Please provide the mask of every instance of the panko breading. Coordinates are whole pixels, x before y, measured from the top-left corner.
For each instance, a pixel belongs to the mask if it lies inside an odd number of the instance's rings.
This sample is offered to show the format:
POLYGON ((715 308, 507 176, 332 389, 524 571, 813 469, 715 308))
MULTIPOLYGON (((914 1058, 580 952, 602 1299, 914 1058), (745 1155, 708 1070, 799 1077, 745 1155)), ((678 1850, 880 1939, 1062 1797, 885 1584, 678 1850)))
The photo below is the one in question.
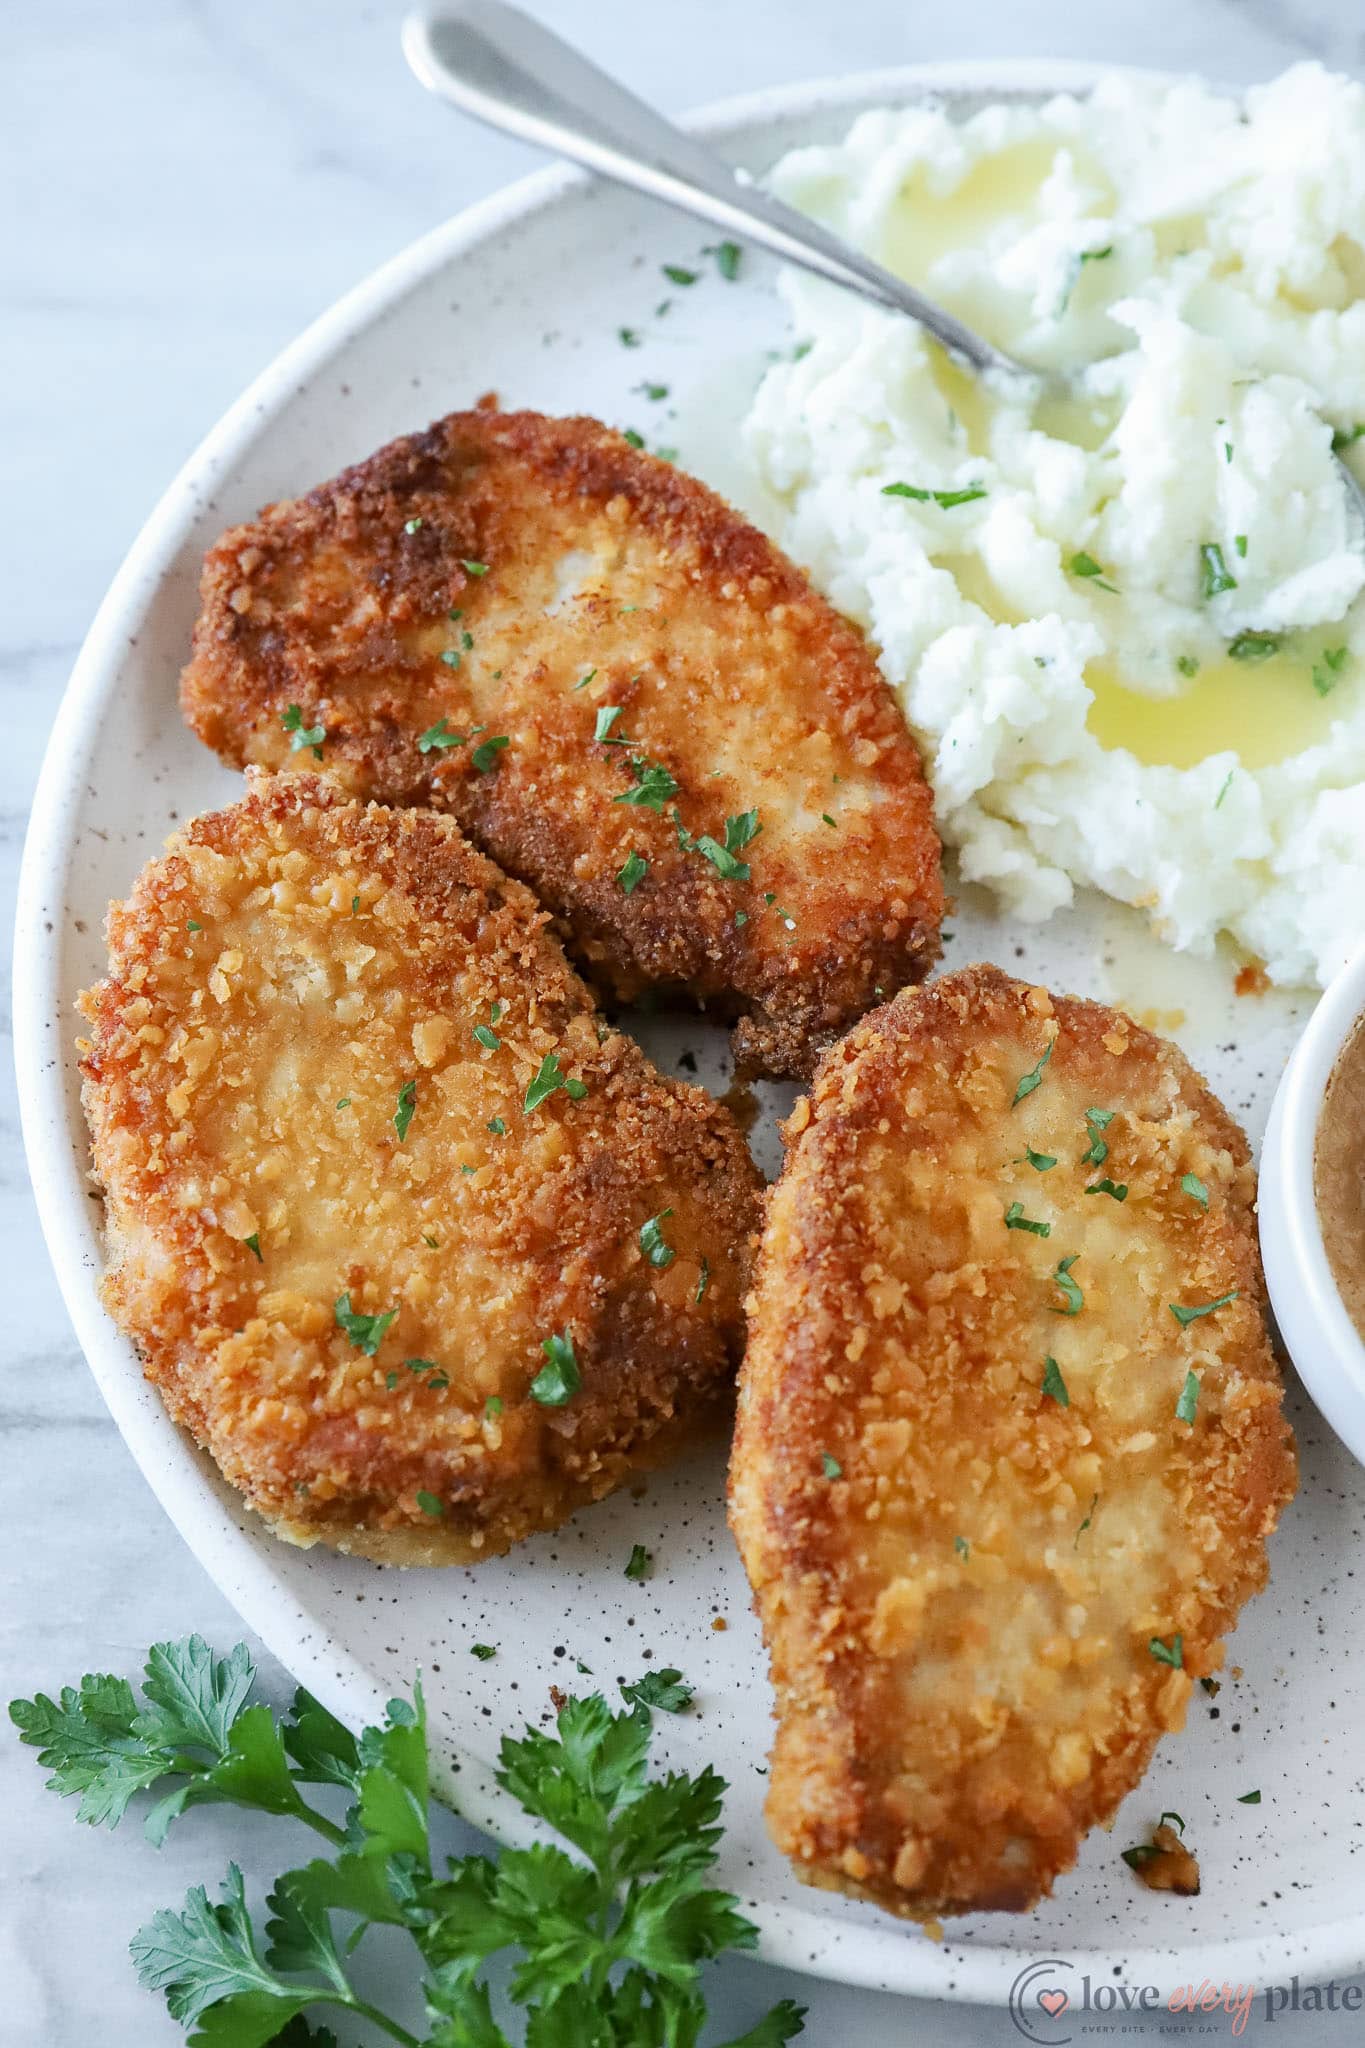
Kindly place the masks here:
POLYGON ((1295 1460, 1263 1317, 1250 1159, 1243 1136, 1176 1049, 1114 1012, 975 968, 898 997, 830 1051, 786 1126, 788 1154, 762 1240, 731 1475, 731 1516, 771 1648, 778 1722, 767 1811, 772 1835, 803 1877, 915 1917, 1032 1905, 1074 1860, 1081 1837, 1137 1783, 1160 1734, 1181 1725, 1193 1682, 1222 1661, 1221 1635, 1266 1576, 1265 1540, 1295 1485, 1295 1460))
POLYGON ((113 1255, 103 1294, 169 1405, 278 1535, 402 1563, 468 1562, 495 1553, 609 1491, 723 1411, 737 1358, 758 1179, 734 1120, 699 1090, 661 1078, 633 1043, 603 1025, 528 892, 471 849, 447 817, 361 806, 319 778, 253 776, 247 799, 179 831, 109 915, 110 975, 82 998, 84 1096, 113 1255))
POLYGON ((770 543, 703 486, 594 421, 478 411, 454 415, 226 535, 206 557, 194 653, 182 680, 182 707, 193 730, 231 763, 284 764, 318 733, 318 768, 364 798, 449 810, 473 840, 557 913, 583 970, 618 1000, 655 988, 685 994, 738 1021, 735 1050, 745 1071, 808 1076, 818 1051, 877 1000, 927 972, 937 955, 943 905, 938 843, 917 750, 867 645, 770 543))

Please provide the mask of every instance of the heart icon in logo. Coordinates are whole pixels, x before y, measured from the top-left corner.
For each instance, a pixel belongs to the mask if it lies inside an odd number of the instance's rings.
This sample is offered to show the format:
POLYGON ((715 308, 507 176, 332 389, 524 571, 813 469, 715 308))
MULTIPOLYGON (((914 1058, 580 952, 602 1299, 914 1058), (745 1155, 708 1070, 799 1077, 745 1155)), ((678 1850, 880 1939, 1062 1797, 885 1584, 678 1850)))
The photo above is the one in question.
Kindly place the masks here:
POLYGON ((1039 2006, 1052 2018, 1058 2017, 1069 2005, 1069 1995, 1062 1989, 1040 1992, 1038 1999, 1039 2006))

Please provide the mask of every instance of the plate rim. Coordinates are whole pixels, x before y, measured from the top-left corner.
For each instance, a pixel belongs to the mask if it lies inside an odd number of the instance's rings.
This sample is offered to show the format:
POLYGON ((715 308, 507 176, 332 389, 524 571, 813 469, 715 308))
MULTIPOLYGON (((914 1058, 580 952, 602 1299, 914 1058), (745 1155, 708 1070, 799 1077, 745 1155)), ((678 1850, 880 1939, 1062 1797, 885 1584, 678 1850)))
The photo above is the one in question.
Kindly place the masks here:
MULTIPOLYGON (((408 291, 497 232, 591 189, 597 181, 584 171, 552 165, 523 176, 426 231, 340 296, 258 373, 181 466, 133 541, 93 618, 56 711, 34 791, 16 901, 13 996, 14 1052, 26 1162, 43 1235, 81 1351, 128 1450, 183 1541, 245 1622, 294 1677, 345 1718, 378 1716, 389 1691, 352 1652, 343 1649, 273 1575, 267 1539, 209 1474, 209 1461, 172 1422, 144 1380, 129 1374, 122 1340, 97 1300, 89 1263, 78 1250, 88 1191, 72 1165, 66 1108, 59 920, 47 916, 48 901, 64 885, 97 712, 123 659, 128 625, 163 578, 213 486, 266 417, 408 291)), ((864 1925, 826 1916, 813 1893, 811 1906, 743 1900, 760 1933, 756 1953, 766 1962, 832 1981, 907 1995, 1006 2005, 1042 1951, 987 1942, 935 1942, 886 1916, 864 1925)), ((1160 84, 1190 73, 1088 60, 978 58, 880 68, 771 86, 711 103, 683 118, 683 126, 721 140, 731 131, 823 111, 896 103, 927 92, 1084 92, 1111 72, 1160 84)), ((1350 1976, 1365 1966, 1365 1916, 1358 1912, 1291 1935, 1249 1936, 1210 1944, 1076 1950, 1069 1965, 1170 1992, 1215 1970, 1239 1983, 1350 1976)), ((473 1755, 458 1750, 448 1755, 443 1792, 457 1813, 504 1843, 523 1844, 537 1831, 473 1755)))

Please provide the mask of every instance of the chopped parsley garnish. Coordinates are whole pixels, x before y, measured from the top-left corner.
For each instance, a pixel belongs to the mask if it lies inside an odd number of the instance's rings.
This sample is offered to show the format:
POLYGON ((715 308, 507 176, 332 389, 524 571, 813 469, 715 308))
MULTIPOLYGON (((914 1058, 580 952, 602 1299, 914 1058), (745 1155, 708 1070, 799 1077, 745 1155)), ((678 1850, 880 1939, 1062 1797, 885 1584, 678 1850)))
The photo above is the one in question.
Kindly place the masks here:
POLYGON ((1027 1145, 1023 1158, 1035 1171, 1044 1172, 1052 1169, 1057 1163, 1056 1156, 1036 1151, 1027 1145))
POLYGON ((1327 696, 1340 680, 1340 674, 1349 657, 1349 650, 1345 645, 1334 649, 1324 649, 1320 662, 1312 664, 1312 679, 1314 690, 1321 696, 1327 696))
POLYGON ((1029 1219, 1025 1216, 1022 1203, 1016 1200, 1008 1205, 1004 1213, 1004 1224, 1006 1228, 1024 1231, 1044 1238, 1050 1235, 1051 1223, 1029 1219))
POLYGON ((260 1245, 259 1232, 255 1232, 240 1241, 252 1252, 259 1263, 263 1263, 263 1256, 260 1245))
MULTIPOLYGON (((690 850, 696 850, 713 865, 724 879, 735 881, 748 881, 751 875, 750 865, 736 858, 738 852, 755 838, 762 830, 756 809, 726 818, 724 845, 720 844, 710 835, 703 834, 693 842, 690 850)), ((679 824, 680 841, 683 830, 679 824)))
POLYGON ((1065 1409, 1070 1405, 1069 1393, 1058 1363, 1052 1356, 1048 1355, 1045 1360, 1041 1391, 1043 1397, 1051 1399, 1065 1409))
POLYGON ((434 1235, 427 1233, 422 1233, 422 1242, 429 1248, 434 1250, 439 1249, 439 1242, 434 1235))
POLYGON ((496 765, 500 752, 510 746, 510 739, 506 736, 496 736, 481 743, 473 752, 470 758, 475 770, 481 774, 489 772, 496 765))
POLYGON ((340 1294, 333 1306, 336 1324, 348 1338, 352 1346, 368 1357, 374 1357, 384 1336, 397 1315, 397 1309, 375 1314, 363 1314, 352 1311, 349 1291, 340 1294))
POLYGON ((439 658, 444 665, 456 670, 460 668, 462 660, 462 654, 456 649, 445 649, 441 653, 439 658))
POLYGON ((304 727, 302 709, 296 704, 289 704, 281 715, 282 728, 291 735, 290 752, 296 752, 311 747, 315 757, 320 760, 326 733, 324 726, 320 723, 312 727, 304 727))
POLYGON ((950 509, 986 498, 988 494, 986 487, 978 485, 951 490, 917 487, 901 481, 882 487, 881 495, 908 499, 918 502, 932 502, 941 509, 950 509))
POLYGON ((1246 534, 1239 534, 1234 537, 1234 544, 1239 558, 1246 559, 1248 542, 1246 534))
POLYGON ((423 1513, 432 1518, 441 1518, 444 1513, 443 1505, 437 1497, 425 1490, 419 1490, 416 1494, 416 1503, 423 1513))
POLYGON ((1181 1815, 1172 1810, 1165 1810, 1159 1816, 1158 1827, 1164 1826, 1168 1822, 1172 1822, 1182 1837, 1185 1831, 1185 1821, 1181 1815))
POLYGON ((1251 1791, 1246 1794, 1237 1796, 1237 1803, 1252 1805, 1260 1805, 1262 1798, 1261 1790, 1257 1789, 1251 1791))
POLYGON ((1041 1085, 1043 1071, 1051 1056, 1054 1044, 1050 1042, 1034 1067, 1018 1081, 1011 1102, 1011 1107, 1016 1106, 1041 1085))
POLYGON ((1230 770, 1227 775, 1221 787, 1213 807, 1216 810, 1220 808, 1234 778, 1235 770, 1230 770))
POLYGON ((1108 1145, 1100 1134, 1111 1123, 1116 1112, 1093 1107, 1083 1112, 1089 1140, 1088 1146, 1081 1158, 1081 1164, 1102 1164, 1108 1157, 1108 1145))
POLYGON ((630 896, 648 871, 649 863, 637 850, 632 849, 620 870, 617 878, 623 892, 630 896))
POLYGON ((581 1387, 581 1379, 571 1338, 567 1330, 542 1340, 541 1347, 548 1361, 534 1377, 529 1390, 532 1398, 540 1405, 554 1407, 564 1406, 581 1387))
POLYGON ((354 918, 359 915, 361 898, 356 894, 352 896, 351 910, 351 914, 354 918))
POLYGON ((1073 1550, 1078 1548, 1080 1536, 1091 1528, 1094 1512, 1098 1502, 1099 1496, 1097 1492, 1092 1497, 1089 1508, 1084 1518, 1078 1527, 1073 1544, 1073 1550))
POLYGON ((832 1480, 842 1477, 843 1471, 842 1465, 833 1455, 826 1451, 822 1453, 822 1470, 825 1478, 832 1480))
POLYGON ((658 1670, 647 1671, 640 1680, 632 1684, 621 1684, 620 1691, 628 1703, 675 1713, 682 1712, 690 1703, 694 1695, 694 1688, 683 1679, 679 1669, 672 1667, 664 1667, 658 1670))
POLYGON ((192 934, 202 932, 203 928, 202 924, 191 917, 187 923, 187 931, 192 934))
POLYGON ((491 1420, 497 1418, 503 1413, 504 1404, 500 1396, 490 1395, 486 1400, 484 1406, 484 1419, 491 1420))
POLYGON ((1156 1660, 1175 1669, 1183 1669, 1183 1637, 1180 1632, 1176 1632, 1169 1647, 1162 1639, 1154 1637, 1149 1640, 1149 1651, 1156 1660))
POLYGON ((416 1083, 414 1079, 403 1084, 399 1093, 396 1110, 392 1120, 400 1143, 405 1141, 416 1105, 416 1083))
POLYGON ((669 396, 670 387, 666 384, 646 382, 637 388, 650 400, 654 402, 660 402, 669 396))
POLYGON ((1339 452, 1365 436, 1365 423, 1357 423, 1348 428, 1335 430, 1332 436, 1331 445, 1334 452, 1339 452))
POLYGON ((336 1104, 336 1110, 338 1111, 351 1106, 351 1098, 345 1097, 338 1100, 336 1104))
POLYGON ((628 1562, 624 1570, 624 1577, 634 1582, 642 1582, 651 1575, 652 1555, 643 1545, 636 1543, 632 1548, 628 1562))
POLYGON ((487 1025, 481 1023, 473 1028, 472 1034, 475 1040, 484 1048, 491 1051, 499 1050, 501 1042, 494 1031, 487 1025))
POLYGON ((504 1119, 498 1116, 489 1120, 486 1127, 491 1134, 501 1136, 506 1134, 506 1125, 504 1119))
POLYGON ((657 1269, 666 1269, 676 1257, 676 1251, 665 1242, 663 1234, 663 1224, 674 1213, 671 1207, 651 1218, 641 1227, 638 1236, 640 1250, 649 1265, 657 1269))
POLYGON ((1231 659, 1253 663, 1268 659, 1278 651, 1280 641, 1274 635, 1244 631, 1236 636, 1228 645, 1228 653, 1231 659))
POLYGON ((639 757, 631 759, 630 766, 635 786, 615 797, 613 801, 649 809, 662 816, 665 802, 677 792, 679 786, 669 772, 662 764, 639 757))
POLYGON ((698 279, 700 273, 679 265, 665 264, 661 266, 662 272, 672 283, 684 287, 693 285, 698 279))
POLYGON ((1093 581, 1100 588, 1112 594, 1117 594, 1117 587, 1106 578, 1100 564, 1087 552, 1082 550, 1074 554, 1066 564, 1068 572, 1079 578, 1093 581))
POLYGON ((1206 601, 1225 591, 1237 588, 1237 582, 1228 569, 1220 545, 1216 543, 1205 543, 1200 545, 1199 551, 1202 574, 1202 593, 1206 601))
POLYGON ((472 577, 481 578, 488 573, 488 565, 480 561, 466 559, 462 561, 461 565, 464 571, 472 577))
POLYGON ((597 671, 595 668, 588 671, 574 686, 574 691, 579 691, 588 686, 596 677, 597 671))
POLYGON ((476 1643, 471 1645, 471 1655, 480 1661, 488 1661, 496 1655, 496 1649, 494 1645, 483 1643, 476 1643))
POLYGON ((620 327, 618 331, 618 338, 622 346, 629 348, 635 348, 640 346, 641 338, 637 330, 627 327, 620 327))
POLYGON ((609 738, 613 724, 622 714, 623 706, 605 705, 597 709, 593 738, 595 742, 620 745, 629 743, 623 737, 611 742, 609 738))
POLYGON ((414 534, 420 530, 423 524, 423 519, 419 516, 408 518, 404 523, 404 532, 410 535, 414 534))
POLYGON ((1200 1379, 1191 1369, 1187 1374, 1183 1387, 1175 1408, 1175 1414, 1177 1419, 1191 1425, 1195 1422, 1200 1391, 1200 1379))
POLYGON ((1179 1324, 1183 1327, 1198 1319, 1214 1312, 1236 1299, 1239 1291, 1235 1289, 1223 1296, 1203 1305, 1187 1306, 1176 1304, 1168 1304, 1173 1315, 1179 1324))
POLYGON ((838 829, 835 819, 828 813, 820 813, 822 821, 832 829, 838 829))
POLYGON ((588 1092, 584 1083, 564 1074, 556 1052, 545 1056, 536 1074, 528 1085, 523 1104, 525 1113, 531 1113, 553 1093, 562 1088, 573 1100, 581 1100, 588 1092))
POLYGON ((1053 1284, 1061 1291, 1066 1305, 1059 1309, 1054 1307, 1053 1312, 1070 1317, 1079 1314, 1084 1304, 1084 1297, 1081 1288, 1071 1277, 1071 1269, 1080 1255, 1076 1254, 1060 1262, 1052 1276, 1053 1284))
POLYGON ((732 240, 726 240, 716 245, 709 245, 703 249, 703 253, 714 255, 719 273, 727 281, 735 281, 739 272, 742 253, 740 246, 732 240))
POLYGON ((644 438, 638 431, 632 428, 627 428, 622 431, 622 436, 630 447, 639 450, 643 450, 645 446, 644 438))
POLYGON ((1128 1184, 1115 1184, 1111 1179, 1105 1178, 1088 1185, 1085 1189, 1086 1194, 1101 1194, 1110 1196, 1117 1202, 1125 1202, 1128 1192, 1128 1184))
POLYGON ((1135 1845, 1122 1851, 1121 1858, 1131 1869, 1138 1870, 1147 1862, 1163 1852, 1154 1844, 1149 1843, 1135 1845))
POLYGON ((701 1261, 699 1281, 694 1296, 694 1305, 700 1305, 708 1288, 710 1277, 709 1261, 704 1255, 701 1261))
POLYGON ((1197 658, 1190 655, 1180 655, 1175 662, 1178 672, 1187 678, 1193 678, 1198 672, 1200 664, 1197 658))
POLYGON ((1207 1211, 1209 1204, 1209 1191, 1200 1177, 1191 1172, 1184 1175, 1180 1183, 1181 1190, 1195 1201, 1201 1209, 1207 1211))
MULTIPOLYGON (((448 1376, 436 1362, 426 1359, 413 1357, 404 1360, 403 1365, 415 1375, 425 1373, 432 1375, 424 1382, 428 1390, 443 1390, 449 1386, 448 1376)), ((392 1385, 396 1376, 390 1374, 388 1383, 392 1385)))
POLYGON ((459 746, 465 743, 469 735, 450 731, 446 717, 442 717, 418 738, 418 749, 423 754, 459 746))
POLYGON ((954 1548, 955 1554, 965 1561, 970 1557, 970 1543, 959 1535, 954 1537, 954 1548))

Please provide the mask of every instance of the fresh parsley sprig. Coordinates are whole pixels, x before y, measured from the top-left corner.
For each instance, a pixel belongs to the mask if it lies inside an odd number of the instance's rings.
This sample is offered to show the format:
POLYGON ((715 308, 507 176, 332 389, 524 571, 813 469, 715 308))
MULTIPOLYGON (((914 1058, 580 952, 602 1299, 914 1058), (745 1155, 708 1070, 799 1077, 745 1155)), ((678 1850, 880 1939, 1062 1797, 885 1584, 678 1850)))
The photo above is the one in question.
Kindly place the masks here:
MULTIPOLYGON (((255 1672, 244 1646, 219 1659, 196 1637, 152 1650, 139 1701, 127 1680, 97 1673, 59 1695, 12 1702, 10 1716, 51 1773, 52 1789, 81 1795, 81 1818, 115 1825, 136 1793, 172 1784, 148 1816, 148 1833, 159 1843, 172 1819, 200 1799, 224 1800, 306 1821, 334 1852, 281 1875, 270 1892, 264 1935, 253 1925, 241 1871, 230 1865, 218 1904, 196 1885, 179 1911, 160 1911, 131 1943, 141 1983, 164 1993, 170 2014, 192 2031, 190 2048, 263 2048, 274 2042, 321 2048, 335 2037, 303 2018, 327 2007, 346 2011, 408 2048, 510 2048, 481 1971, 493 1957, 511 1950, 510 2000, 527 2011, 527 2041, 605 2048, 697 2043, 706 2017, 700 1969, 725 1948, 753 1948, 757 1930, 737 1912, 738 1900, 704 1881, 715 1860, 725 1782, 713 1770, 648 1778, 651 1703, 678 1712, 692 1695, 672 1669, 625 1689, 634 1704, 615 1714, 600 1695, 564 1701, 554 1735, 533 1729, 502 1742, 497 1782, 569 1847, 542 1840, 525 1849, 432 1863, 427 1744, 423 1698, 390 1701, 384 1723, 355 1737, 303 1690, 280 1722, 250 1696, 255 1672), (428 2030, 420 2037, 365 2000, 351 1981, 350 1959, 363 1933, 383 1923, 406 1931, 418 1951, 428 2030), (344 1830, 304 1799, 300 1786, 341 1787, 349 1802, 344 1830)), ((801 2030, 802 2011, 784 2000, 731 2048, 779 2048, 801 2030)))

